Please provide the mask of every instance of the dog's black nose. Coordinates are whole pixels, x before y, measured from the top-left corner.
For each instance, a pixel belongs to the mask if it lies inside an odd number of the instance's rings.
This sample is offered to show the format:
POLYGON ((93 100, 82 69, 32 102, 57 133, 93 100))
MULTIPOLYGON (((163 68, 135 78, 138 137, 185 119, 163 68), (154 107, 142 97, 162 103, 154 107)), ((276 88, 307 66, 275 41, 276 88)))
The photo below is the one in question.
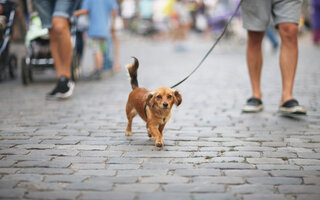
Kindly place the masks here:
POLYGON ((168 103, 166 102, 164 102, 163 105, 166 109, 168 107, 168 103))

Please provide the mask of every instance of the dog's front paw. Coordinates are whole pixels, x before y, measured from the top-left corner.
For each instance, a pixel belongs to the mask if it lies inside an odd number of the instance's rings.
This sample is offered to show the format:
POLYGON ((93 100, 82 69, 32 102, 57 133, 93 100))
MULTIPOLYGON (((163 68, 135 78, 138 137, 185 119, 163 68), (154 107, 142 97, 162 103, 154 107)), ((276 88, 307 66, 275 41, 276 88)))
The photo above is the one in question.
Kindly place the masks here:
POLYGON ((162 147, 163 145, 163 143, 161 142, 156 142, 155 145, 157 147, 162 147))
POLYGON ((128 136, 132 136, 132 132, 130 131, 126 131, 125 135, 128 136))

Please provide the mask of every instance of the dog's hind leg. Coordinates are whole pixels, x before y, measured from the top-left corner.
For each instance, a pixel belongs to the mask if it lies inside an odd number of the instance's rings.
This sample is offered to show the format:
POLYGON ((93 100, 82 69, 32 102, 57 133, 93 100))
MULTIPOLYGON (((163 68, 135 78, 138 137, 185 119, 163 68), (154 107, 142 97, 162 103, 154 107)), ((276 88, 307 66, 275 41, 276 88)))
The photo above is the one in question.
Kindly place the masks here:
POLYGON ((134 117, 135 117, 137 113, 135 109, 131 109, 131 110, 127 108, 127 116, 128 122, 126 130, 126 134, 124 135, 129 136, 133 135, 132 134, 132 121, 134 117))

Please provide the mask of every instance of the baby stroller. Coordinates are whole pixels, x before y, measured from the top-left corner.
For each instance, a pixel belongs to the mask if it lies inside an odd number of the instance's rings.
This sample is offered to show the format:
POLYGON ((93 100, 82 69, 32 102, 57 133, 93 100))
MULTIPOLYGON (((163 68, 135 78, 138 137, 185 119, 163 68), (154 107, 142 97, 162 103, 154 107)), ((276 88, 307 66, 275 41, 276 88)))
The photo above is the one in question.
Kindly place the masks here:
POLYGON ((12 32, 13 26, 13 20, 14 22, 16 4, 12 1, 8 1, 0 0, 0 4, 2 7, 3 12, 0 16, 0 82, 6 79, 8 75, 13 79, 16 77, 17 65, 17 58, 14 54, 10 54, 10 40, 12 32))
MULTIPOLYGON (((21 72, 22 82, 25 86, 29 84, 33 81, 33 72, 42 72, 47 69, 54 69, 54 61, 51 56, 49 34, 48 29, 43 29, 41 23, 40 17, 33 13, 31 16, 30 22, 26 36, 25 43, 27 49, 28 55, 22 58, 21 72)), ((76 26, 75 17, 71 17, 70 21, 70 25, 71 41, 73 46, 73 50, 71 66, 71 72, 72 80, 77 81, 80 77, 80 56, 76 48, 76 26)))

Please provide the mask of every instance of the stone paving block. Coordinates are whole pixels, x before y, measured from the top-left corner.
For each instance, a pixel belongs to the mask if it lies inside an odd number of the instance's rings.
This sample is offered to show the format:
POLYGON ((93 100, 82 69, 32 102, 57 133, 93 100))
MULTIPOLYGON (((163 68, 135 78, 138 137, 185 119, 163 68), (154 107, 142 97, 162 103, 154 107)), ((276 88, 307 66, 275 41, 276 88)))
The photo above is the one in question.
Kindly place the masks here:
POLYGON ((0 175, 5 174, 13 174, 20 170, 19 168, 0 168, 0 175))
POLYGON ((28 154, 30 155, 7 155, 5 159, 8 160, 25 161, 48 161, 52 159, 54 157, 50 156, 38 156, 32 155, 28 154))
POLYGON ((12 188, 16 185, 17 185, 19 181, 15 180, 10 180, 6 181, 4 180, 0 180, 0 189, 8 189, 12 188))
POLYGON ((308 152, 299 152, 297 153, 299 158, 310 159, 320 159, 320 153, 308 152))
POLYGON ((30 190, 35 191, 47 191, 62 190, 66 187, 67 183, 50 183, 33 181, 31 182, 20 182, 14 187, 17 188, 21 188, 30 190))
POLYGON ((1 187, 0 192, 0 199, 22 199, 27 190, 25 189, 2 189, 1 187))
POLYGON ((211 199, 218 200, 237 200, 237 199, 233 194, 225 193, 203 193, 205 194, 200 193, 196 193, 192 195, 194 200, 213 200, 211 199))
POLYGON ((106 169, 106 164, 102 163, 72 163, 71 168, 76 170, 87 169, 92 169, 90 170, 97 169, 106 169))
POLYGON ((165 199, 172 200, 191 200, 191 195, 182 193, 178 193, 166 192, 167 193, 161 192, 154 192, 150 193, 141 193, 138 195, 138 199, 141 200, 147 200, 151 199, 156 200, 161 200, 165 199))
POLYGON ((155 176, 155 175, 159 176, 163 176, 167 174, 168 170, 158 169, 138 169, 136 170, 118 170, 118 171, 117 175, 120 176, 151 176, 155 176))
POLYGON ((192 169, 176 169, 174 173, 175 175, 184 176, 205 176, 203 175, 210 176, 219 176, 221 175, 221 171, 217 169, 194 169, 190 168, 192 169))
POLYGON ((122 157, 118 158, 116 157, 112 157, 114 158, 109 158, 106 163, 109 164, 140 164, 144 161, 143 160, 142 158, 126 158, 122 157))
POLYGON ((85 200, 89 199, 94 200, 105 200, 106 198, 109 200, 134 200, 135 196, 136 196, 135 193, 131 192, 113 192, 88 191, 84 191, 80 197, 80 199, 84 199, 85 200))
POLYGON ((319 186, 315 185, 281 185, 279 186, 278 187, 278 191, 283 194, 320 194, 319 186))
POLYGON ((200 164, 199 168, 211 168, 228 169, 251 169, 255 168, 254 165, 250 164, 242 163, 203 163, 205 164, 200 164))
POLYGON ((104 182, 98 182, 94 183, 92 182, 89 184, 85 182, 86 183, 73 183, 69 184, 66 188, 67 190, 71 190, 88 191, 110 191, 112 188, 113 184, 107 184, 104 182))
POLYGON ((255 166, 259 169, 264 170, 299 170, 300 168, 300 166, 295 165, 281 164, 283 165, 275 164, 258 164, 255 166))
POLYGON ((117 170, 120 169, 118 170, 129 169, 136 169, 140 168, 140 165, 136 164, 108 164, 107 167, 109 169, 113 169, 117 170))
POLYGON ((303 179, 305 184, 314 184, 319 186, 320 184, 320 177, 306 177, 304 178, 303 179))
POLYGON ((9 167, 14 165, 16 162, 17 161, 11 160, 1 160, 0 164, 0 168, 9 168, 9 167))
POLYGON ((218 183, 227 184, 241 184, 245 182, 245 181, 242 177, 238 177, 220 176, 213 177, 207 176, 196 176, 198 177, 193 177, 193 182, 198 183, 209 183, 220 184, 218 183))
POLYGON ((61 150, 54 149, 52 150, 34 150, 28 155, 39 156, 47 156, 45 155, 52 156, 74 156, 78 154, 80 152, 76 150, 67 150, 69 151, 61 150))
POLYGON ((302 165, 320 165, 320 160, 310 159, 290 159, 289 162, 293 164, 302 165))
POLYGON ((235 185, 229 186, 230 190, 230 192, 234 193, 247 194, 270 194, 274 193, 274 190, 272 185, 268 185, 254 184, 243 184, 241 185, 235 185))
POLYGON ((116 184, 114 190, 114 191, 118 191, 135 192, 153 192, 157 191, 160 187, 160 184, 151 184, 149 183, 145 184, 141 184, 135 183, 137 184, 116 184))
POLYGON ((284 160, 284 159, 287 160, 289 158, 297 158, 297 155, 295 153, 279 152, 263 152, 263 156, 264 156, 268 158, 280 158, 284 160))
POLYGON ((287 199, 284 195, 278 194, 251 194, 247 195, 244 195, 243 198, 245 200, 258 200, 256 199, 263 200, 271 200, 269 199, 276 200, 287 200, 287 199))
POLYGON ((39 174, 48 175, 71 174, 74 172, 72 169, 64 168, 24 168, 18 173, 21 174, 39 174))
POLYGON ((26 181, 30 182, 37 181, 42 181, 44 177, 43 175, 33 174, 10 174, 8 175, 4 175, 1 180, 2 181, 26 181))
POLYGON ((69 156, 65 156, 61 157, 54 157, 53 161, 55 161, 64 162, 69 161, 73 163, 104 163, 109 159, 102 157, 88 157, 72 156, 73 157, 69 156))
POLYGON ((122 152, 118 151, 82 151, 80 154, 80 156, 87 157, 91 157, 89 156, 96 157, 120 157, 122 154, 122 152))
POLYGON ((80 142, 79 140, 70 140, 62 139, 60 140, 44 140, 40 143, 43 144, 47 144, 62 145, 72 145, 76 144, 80 142))
POLYGON ((166 169, 170 170, 181 169, 193 169, 193 164, 168 164, 164 163, 166 164, 156 163, 146 163, 141 165, 143 169, 166 169))
POLYGON ((260 170, 252 169, 253 170, 249 170, 243 169, 245 170, 240 170, 234 169, 236 170, 224 170, 223 172, 226 176, 237 177, 260 177, 269 176, 268 173, 268 172, 260 170))
POLYGON ((116 172, 115 170, 105 169, 89 169, 85 168, 85 169, 78 170, 73 174, 77 175, 92 176, 113 176, 117 173, 116 172))
POLYGON ((313 171, 320 170, 320 165, 311 165, 309 166, 302 166, 303 170, 308 171, 313 171))
POLYGON ((86 179, 87 177, 88 176, 80 175, 50 175, 46 176, 44 181, 47 182, 68 182, 72 183, 75 182, 80 182, 86 179))
POLYGON ((300 171, 294 170, 272 170, 270 173, 271 175, 277 177, 275 176, 290 177, 305 177, 320 176, 320 172, 318 171, 308 171, 298 170, 300 171))
POLYGON ((101 175, 97 176, 92 176, 85 180, 84 182, 87 182, 89 184, 92 182, 98 182, 115 183, 126 183, 124 184, 134 183, 138 182, 138 177, 131 176, 129 177, 124 177, 106 176, 101 175))
POLYGON ((80 192, 76 191, 71 191, 64 190, 60 191, 38 191, 32 192, 34 191, 29 192, 26 196, 26 198, 35 199, 53 199, 51 200, 60 199, 76 199, 80 194, 80 192))
POLYGON ((246 160, 242 157, 213 157, 211 160, 212 162, 217 163, 223 163, 227 162, 240 163, 244 162, 246 160))
POLYGON ((237 151, 231 151, 233 152, 226 151, 228 152, 224 152, 223 155, 223 156, 228 157, 228 156, 233 157, 237 157, 235 156, 242 157, 249 157, 258 158, 260 157, 260 153, 258 152, 253 152, 237 151))
POLYGON ((222 184, 210 184, 194 183, 191 183, 187 184, 167 184, 162 186, 165 192, 179 192, 183 193, 190 192, 203 192, 212 193, 216 192, 217 193, 221 193, 225 191, 225 186, 222 184))
POLYGON ((320 198, 320 194, 300 194, 302 195, 298 194, 296 199, 299 200, 319 200, 320 198))
POLYGON ((125 155, 125 157, 133 157, 142 158, 146 157, 161 158, 171 158, 184 157, 188 157, 192 154, 188 152, 176 152, 164 151, 144 151, 139 151, 137 152, 127 152, 125 155))
POLYGON ((248 163, 255 164, 285 164, 285 161, 281 160, 283 159, 273 158, 248 158, 246 159, 248 163))
POLYGON ((171 183, 187 183, 189 180, 190 179, 185 177, 179 176, 155 176, 157 175, 150 177, 142 177, 140 180, 141 183, 162 183, 166 184, 171 183))
POLYGON ((64 161, 20 161, 15 164, 15 167, 44 167, 61 168, 66 168, 71 165, 71 162, 67 161, 63 162, 64 161))
POLYGON ((297 178, 281 177, 252 177, 247 179, 247 182, 253 184, 259 184, 276 185, 286 185, 301 184, 302 182, 301 178, 297 178))
POLYGON ((31 150, 39 150, 54 149, 55 145, 56 144, 21 144, 23 145, 19 145, 15 146, 19 149, 24 150, 26 149, 31 150))
POLYGON ((29 153, 30 151, 25 149, 19 148, 11 148, 9 149, 4 149, 0 150, 0 155, 24 155, 29 153))
POLYGON ((68 150, 71 149, 75 149, 80 151, 83 150, 87 151, 94 150, 92 151, 98 150, 102 150, 102 151, 106 149, 108 147, 105 145, 56 145, 56 149, 64 149, 68 150))

